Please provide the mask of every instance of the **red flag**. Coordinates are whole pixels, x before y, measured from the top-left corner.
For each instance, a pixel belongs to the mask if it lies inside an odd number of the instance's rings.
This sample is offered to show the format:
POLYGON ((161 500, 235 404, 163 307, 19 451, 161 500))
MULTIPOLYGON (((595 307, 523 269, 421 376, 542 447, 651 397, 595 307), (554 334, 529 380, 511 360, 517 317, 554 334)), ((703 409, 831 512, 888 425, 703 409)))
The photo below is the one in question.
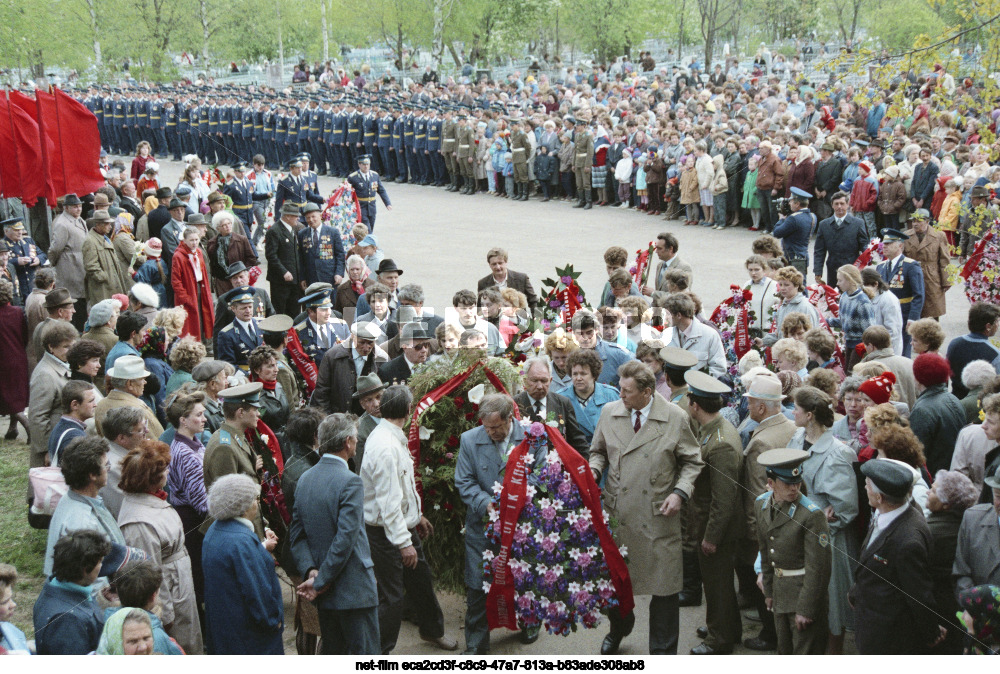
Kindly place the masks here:
POLYGON ((12 102, 8 103, 5 97, 0 96, 0 147, 5 148, 0 153, 0 192, 5 198, 19 197, 28 206, 33 206, 39 198, 48 196, 44 172, 37 170, 43 163, 40 150, 38 128, 35 119, 27 112, 12 102))
POLYGON ((70 193, 87 194, 94 192, 106 184, 99 168, 101 146, 96 117, 84 105, 58 89, 54 89, 52 94, 36 89, 39 130, 45 134, 54 146, 54 152, 48 156, 49 178, 56 196, 70 193))

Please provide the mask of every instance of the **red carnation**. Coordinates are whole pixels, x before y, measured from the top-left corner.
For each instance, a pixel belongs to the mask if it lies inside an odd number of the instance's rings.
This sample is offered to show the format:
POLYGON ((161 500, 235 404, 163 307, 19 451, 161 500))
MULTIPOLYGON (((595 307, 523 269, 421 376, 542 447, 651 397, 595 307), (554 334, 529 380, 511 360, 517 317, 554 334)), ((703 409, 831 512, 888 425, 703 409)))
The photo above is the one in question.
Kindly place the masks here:
POLYGON ((472 403, 472 408, 474 411, 478 411, 479 409, 479 405, 475 403, 472 403))
POLYGON ((446 502, 443 504, 443 508, 448 511, 452 511, 453 507, 451 503, 446 502))
POLYGON ((465 415, 466 420, 471 421, 473 421, 475 417, 475 413, 474 412, 470 412, 465 415))
POLYGON ((450 435, 446 443, 448 447, 453 448, 458 447, 460 443, 459 438, 454 435, 450 435))
POLYGON ((465 403, 464 399, 459 396, 456 396, 453 400, 456 407, 459 408, 463 407, 465 403))
POLYGON ((752 294, 751 290, 748 288, 743 290, 743 299, 746 301, 750 301, 752 298, 752 294))

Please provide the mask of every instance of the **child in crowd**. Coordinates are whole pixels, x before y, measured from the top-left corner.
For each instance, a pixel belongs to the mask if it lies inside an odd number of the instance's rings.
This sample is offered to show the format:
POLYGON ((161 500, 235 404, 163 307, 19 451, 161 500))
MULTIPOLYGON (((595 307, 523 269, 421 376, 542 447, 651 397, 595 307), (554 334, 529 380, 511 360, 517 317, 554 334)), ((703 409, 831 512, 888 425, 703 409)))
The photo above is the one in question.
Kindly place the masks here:
POLYGON ((614 176, 618 184, 618 198, 621 203, 621 208, 628 208, 630 196, 630 184, 633 167, 633 160, 630 148, 626 147, 622 150, 621 157, 616 163, 614 176))
POLYGON ((684 167, 681 172, 680 181, 680 204, 686 208, 686 220, 684 224, 686 226, 697 224, 699 213, 699 201, 700 197, 698 187, 698 178, 695 168, 695 159, 693 154, 688 156, 684 163, 684 167))
POLYGON ((645 166, 646 156, 639 153, 635 160, 637 167, 635 171, 635 183, 636 195, 638 198, 637 210, 647 211, 649 203, 647 180, 647 174, 645 166))
POLYGON ((513 173, 512 152, 505 152, 503 155, 503 165, 500 173, 504 176, 505 186, 505 197, 508 197, 514 193, 514 182, 513 173))

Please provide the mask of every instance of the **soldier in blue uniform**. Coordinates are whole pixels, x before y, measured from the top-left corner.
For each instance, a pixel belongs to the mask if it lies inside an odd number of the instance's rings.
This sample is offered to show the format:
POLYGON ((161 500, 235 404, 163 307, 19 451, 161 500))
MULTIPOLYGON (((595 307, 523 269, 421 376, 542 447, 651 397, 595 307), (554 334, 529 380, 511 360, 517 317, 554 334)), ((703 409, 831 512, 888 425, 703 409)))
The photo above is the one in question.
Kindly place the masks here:
POLYGON ((152 144, 155 153, 159 156, 166 156, 169 151, 166 138, 166 130, 164 114, 164 107, 163 103, 160 99, 159 93, 154 93, 152 98, 148 104, 148 109, 149 127, 153 140, 152 144))
POLYGON ((406 118, 402 111, 398 108, 393 111, 394 118, 392 142, 393 153, 395 158, 396 178, 396 182, 403 183, 408 182, 408 165, 406 152, 405 137, 406 118))
POLYGON ((270 105, 265 104, 263 107, 262 120, 262 129, 260 137, 262 140, 262 153, 265 157, 267 164, 274 167, 280 168, 280 162, 277 157, 276 148, 274 142, 275 138, 276 118, 275 112, 270 105))
POLYGON ((416 105, 413 130, 414 134, 413 150, 411 156, 413 160, 413 169, 415 173, 414 184, 428 185, 427 127, 424 106, 416 105))
POLYGON ((320 197, 318 201, 310 196, 314 195, 319 198, 318 176, 316 172, 311 169, 312 156, 307 152, 300 152, 295 158, 302 163, 302 175, 305 180, 307 200, 320 204, 324 203, 320 197))
POLYGON ((810 233, 815 223, 815 218, 808 208, 809 201, 813 196, 809 193, 796 187, 792 187, 790 201, 791 213, 785 216, 776 224, 773 232, 774 236, 782 240, 782 247, 789 260, 789 263, 807 278, 810 233))
POLYGON ((113 134, 114 152, 117 154, 130 154, 127 148, 128 144, 126 124, 127 126, 126 116, 127 104, 120 91, 116 89, 114 94, 113 115, 113 134))
POLYGON ((293 105, 288 105, 286 113, 286 148, 289 158, 293 157, 300 152, 300 135, 302 120, 297 107, 293 105))
POLYGON ((311 156, 315 156, 319 161, 319 151, 317 148, 317 143, 320 137, 322 121, 322 111, 319 106, 319 101, 314 97, 310 99, 308 106, 303 113, 303 120, 302 125, 305 131, 306 136, 304 145, 300 148, 304 152, 309 152, 311 156))
MULTIPOLYGON (((243 262, 239 261, 230 265, 227 272, 227 278, 235 288, 249 287, 253 295, 253 303, 252 316, 259 321, 275 313, 270 297, 267 291, 261 288, 249 286, 249 272, 243 262)), ((221 299, 216 300, 215 313, 215 321, 213 327, 213 353, 218 353, 218 337, 222 330, 234 320, 235 316, 229 304, 221 299)))
POLYGON ((261 103, 258 101, 253 104, 245 106, 242 111, 242 140, 244 157, 251 158, 261 150, 258 143, 258 138, 263 128, 262 120, 263 114, 260 109, 261 103))
POLYGON ((348 99, 347 120, 347 130, 345 138, 345 143, 348 154, 348 167, 353 166, 356 162, 356 158, 362 154, 362 116, 357 109, 356 102, 352 99, 348 99))
POLYGON ((389 211, 393 210, 389 198, 379 175, 370 170, 370 159, 366 154, 358 158, 359 170, 351 173, 347 179, 357 195, 361 212, 362 222, 368 226, 369 232, 374 230, 377 209, 375 199, 377 194, 389 211))
POLYGON ((394 181, 396 177, 396 171, 392 148, 393 132, 393 119, 384 108, 379 108, 377 114, 377 147, 381 159, 383 170, 383 179, 390 182, 394 181))
POLYGON ((210 139, 210 108, 205 97, 201 95, 198 110, 198 143, 199 155, 204 163, 211 164, 210 156, 215 157, 212 149, 213 145, 210 139))
POLYGON ((226 156, 222 139, 219 134, 220 122, 220 109, 213 97, 206 109, 208 124, 208 131, 207 136, 203 136, 206 140, 205 147, 208 163, 217 164, 226 162, 226 156))
POLYGON ((22 219, 18 217, 0 222, 3 228, 4 238, 10 249, 10 263, 15 267, 17 276, 17 285, 22 305, 34 287, 34 279, 37 269, 48 261, 46 254, 38 248, 33 239, 25 234, 25 229, 22 219))
POLYGON ((303 297, 300 301, 306 311, 306 318, 298 321, 294 326, 305 354, 319 366, 326 351, 337 344, 350 338, 350 326, 342 319, 332 315, 331 289, 323 289, 303 297))
POLYGON ((225 293, 218 301, 227 303, 235 316, 234 320, 220 331, 217 342, 218 346, 217 358, 229 363, 249 375, 248 359, 251 352, 262 343, 262 334, 256 319, 253 315, 254 305, 254 292, 250 286, 242 286, 225 293))
POLYGON ((879 274, 899 300, 902 309, 903 325, 903 356, 909 357, 911 352, 911 339, 906 329, 908 322, 920 319, 924 301, 924 278, 920 262, 903 256, 903 243, 910 237, 901 231, 887 228, 881 231, 883 238, 883 253, 885 260, 877 266, 879 274))
POLYGON ((321 281, 330 283, 335 287, 343 281, 345 270, 345 257, 342 239, 338 230, 331 226, 322 224, 319 204, 308 203, 303 210, 306 226, 297 233, 300 261, 300 266, 303 271, 303 283, 310 284, 321 281))
POLYGON ((378 156, 377 144, 378 126, 377 118, 370 104, 366 103, 364 107, 365 112, 362 125, 363 133, 363 141, 364 153, 371 156, 376 169, 381 166, 381 162, 378 156))
POLYGON ((348 172, 348 166, 345 156, 346 150, 347 114, 345 110, 345 104, 341 102, 335 105, 335 109, 333 123, 331 141, 331 147, 333 160, 332 171, 333 175, 337 177, 345 176, 348 172))
POLYGON ((286 202, 293 204, 301 209, 309 202, 322 205, 325 201, 313 189, 308 177, 302 174, 303 162, 296 158, 289 162, 288 167, 289 173, 277 185, 275 210, 280 211, 282 205, 286 202))
POLYGON ((233 165, 234 177, 223 186, 222 192, 231 198, 233 203, 233 211, 242 222, 248 239, 252 240, 253 208, 253 195, 254 187, 246 177, 247 165, 242 160, 233 165))
POLYGON ((169 99, 164 102, 162 111, 163 119, 163 135, 165 144, 164 157, 169 151, 174 161, 181 161, 181 153, 178 132, 180 116, 180 101, 176 104, 169 99))

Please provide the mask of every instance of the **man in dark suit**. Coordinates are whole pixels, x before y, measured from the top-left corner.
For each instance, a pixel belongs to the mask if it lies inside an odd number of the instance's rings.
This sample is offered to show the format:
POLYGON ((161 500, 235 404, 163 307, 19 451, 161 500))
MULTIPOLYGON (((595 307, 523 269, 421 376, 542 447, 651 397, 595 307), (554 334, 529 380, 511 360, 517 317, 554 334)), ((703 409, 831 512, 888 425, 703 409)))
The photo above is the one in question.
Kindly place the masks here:
POLYGON ((400 337, 400 343, 403 353, 382 366, 378 373, 383 382, 390 385, 396 383, 407 383, 414 369, 426 361, 430 351, 433 334, 429 332, 423 323, 416 322, 406 324, 401 328, 400 337))
MULTIPOLYGON (((463 433, 460 440, 460 449, 455 469, 455 486, 467 508, 465 532, 466 559, 464 572, 467 603, 465 623, 466 655, 484 655, 489 652, 490 642, 486 611, 486 594, 483 590, 483 554, 487 544, 483 520, 493 508, 493 484, 503 480, 503 473, 510 450, 518 446, 524 438, 524 430, 513 419, 514 403, 508 395, 492 394, 483 398, 477 416, 482 425, 463 433)), ((538 639, 538 630, 536 626, 533 630, 522 630, 520 637, 522 643, 531 643, 538 639)), ((546 450, 544 444, 533 450, 536 465, 545 458, 546 450)))
POLYGON ((508 269, 508 252, 502 248, 494 247, 488 251, 487 256, 488 263, 492 270, 492 274, 484 277, 478 281, 477 293, 494 285, 501 289, 510 288, 523 293, 526 297, 529 309, 534 309, 538 301, 527 274, 514 271, 508 269))
POLYGON ((843 173, 843 165, 838 157, 833 154, 837 148, 832 142, 825 142, 820 149, 821 161, 816 164, 814 190, 816 196, 815 205, 815 213, 820 220, 824 220, 829 217, 833 211, 832 206, 832 199, 838 192, 843 173))
POLYGON ((946 634, 933 611, 935 602, 928 560, 932 543, 930 531, 921 511, 909 501, 913 478, 909 468, 885 459, 875 459, 862 464, 861 471, 866 478, 865 485, 869 503, 875 511, 872 525, 862 547, 855 570, 855 584, 850 590, 848 598, 855 611, 855 630, 858 653, 864 655, 915 654, 928 650, 942 640, 946 634))
POLYGON ((848 215, 848 197, 846 193, 839 192, 832 197, 833 215, 819 222, 813 250, 814 275, 817 282, 836 287, 837 269, 844 265, 852 265, 869 244, 866 227, 863 220, 854 216, 848 215), (822 278, 825 261, 826 281, 822 278))
MULTIPOLYGON (((148 234, 149 238, 160 238, 161 231, 165 225, 171 221, 171 215, 168 206, 173 195, 170 187, 159 187, 156 191, 156 197, 160 204, 147 215, 147 220, 148 234)), ((142 195, 138 196, 142 199, 142 195)))
POLYGON ((376 346, 375 341, 378 335, 368 323, 357 323, 352 326, 352 343, 339 343, 328 350, 320 358, 316 388, 311 399, 311 404, 327 413, 342 412, 351 412, 360 413, 361 409, 358 400, 354 395, 359 377, 376 373, 377 368, 388 360, 384 351, 376 346))
POLYGON ((348 462, 355 454, 357 446, 357 423, 350 415, 336 414, 324 420, 318 431, 320 461, 299 479, 289 533, 292 553, 299 571, 306 580, 298 586, 298 595, 317 604, 322 640, 322 654, 374 655, 381 652, 378 616, 378 594, 369 545, 364 526, 364 498, 361 478, 349 470, 348 462))
POLYGON ((303 292, 301 284, 303 279, 296 237, 297 231, 303 226, 298 222, 299 206, 289 203, 281 207, 280 218, 265 234, 265 255, 268 264, 267 279, 270 284, 273 305, 278 312, 294 317, 299 313, 298 304, 303 292))
POLYGON ((585 459, 589 459, 589 446, 577 422, 572 403, 569 399, 550 390, 552 380, 550 360, 545 356, 539 356, 524 362, 524 389, 514 399, 520 410, 521 418, 544 423, 551 419, 558 422, 558 430, 572 447, 585 459))

